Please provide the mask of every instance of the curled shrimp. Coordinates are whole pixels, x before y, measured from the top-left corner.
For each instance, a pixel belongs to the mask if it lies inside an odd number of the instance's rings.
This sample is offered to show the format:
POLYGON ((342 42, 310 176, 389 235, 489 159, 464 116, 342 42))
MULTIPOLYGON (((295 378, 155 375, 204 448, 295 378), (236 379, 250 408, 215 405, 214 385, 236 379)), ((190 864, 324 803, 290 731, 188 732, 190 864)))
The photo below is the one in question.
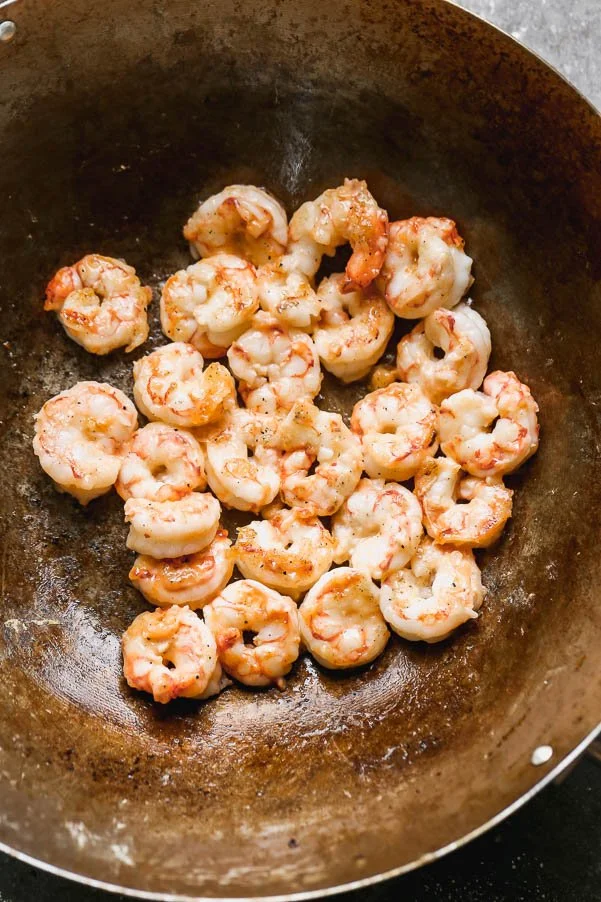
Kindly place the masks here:
POLYGON ((362 478, 354 491, 332 518, 331 529, 335 545, 334 560, 338 564, 349 560, 353 568, 366 573, 374 580, 384 579, 392 572, 404 566, 416 552, 423 534, 421 507, 415 496, 408 490, 396 483, 362 478))
POLYGON ((133 497, 159 501, 174 501, 197 489, 203 489, 206 485, 203 454, 200 445, 190 433, 159 423, 150 423, 135 433, 127 448, 115 487, 118 493, 124 500, 133 497))
POLYGON ((487 547, 499 537, 505 524, 511 515, 513 491, 507 488, 500 478, 461 477, 461 466, 447 458, 429 458, 415 477, 415 493, 422 506, 426 530, 437 544, 447 544, 459 547, 487 547))
POLYGON ((394 382, 387 386, 370 393, 355 404, 351 419, 351 429, 361 440, 364 457, 364 470, 374 479, 380 478, 402 482, 412 478, 426 458, 435 455, 437 448, 436 432, 437 426, 437 410, 416 384, 394 382))
POLYGON ((287 217, 284 208, 273 196, 263 189, 250 185, 231 185, 204 201, 186 224, 183 231, 185 239, 190 242, 193 250, 199 257, 209 257, 218 253, 232 253, 249 260, 256 265, 262 265, 278 257, 283 253, 287 243, 287 217))
POLYGON ((234 255, 220 253, 176 273, 167 280, 162 292, 160 306, 162 331, 173 341, 189 342, 206 357, 222 357, 231 343, 243 332, 259 305, 259 298, 256 271, 252 264, 234 255))
POLYGON ((257 512, 274 500, 280 488, 279 460, 277 452, 268 447, 277 429, 277 423, 272 417, 262 417, 243 409, 233 409, 216 424, 205 436, 206 469, 209 486, 222 503, 237 510, 257 512))
POLYGON ((383 299, 373 290, 345 290, 345 276, 337 274, 322 280, 317 292, 321 307, 320 318, 313 334, 316 349, 325 368, 346 383, 362 379, 378 361, 384 352, 394 327, 394 317, 383 299))
POLYGON ((167 607, 172 605, 187 606, 194 610, 203 607, 222 591, 232 576, 234 560, 227 531, 219 528, 213 541, 200 551, 190 555, 171 559, 157 559, 144 555, 137 556, 129 575, 132 584, 142 593, 149 603, 167 607))
POLYGON ((298 507, 315 516, 331 516, 358 485, 363 465, 363 458, 359 442, 344 423, 340 415, 320 410, 308 400, 302 400, 297 402, 280 426, 273 442, 274 446, 281 452, 282 499, 289 507, 298 507))
POLYGON ((173 558, 194 554, 209 545, 215 537, 219 523, 220 511, 220 504, 209 492, 204 494, 193 492, 176 501, 154 501, 141 498, 129 498, 125 504, 125 519, 130 525, 126 547, 140 554, 156 558, 173 558))
POLYGON ((131 688, 150 693, 156 702, 165 704, 178 697, 201 699, 213 695, 228 683, 222 679, 215 640, 211 632, 195 613, 186 607, 172 607, 168 609, 142 613, 136 618, 122 636, 123 668, 125 679, 131 688))
POLYGON ((434 404, 439 404, 446 397, 465 388, 479 388, 484 377, 491 351, 490 333, 484 319, 474 310, 464 303, 451 310, 437 309, 400 340, 397 351, 397 364, 399 377, 406 382, 417 383, 434 404), (436 357, 436 348, 442 349, 444 355, 440 358, 436 357))
POLYGON ((467 389, 453 395, 442 403, 440 410, 439 428, 442 450, 471 474, 479 477, 500 476, 514 471, 537 450, 539 433, 537 416, 538 408, 528 387, 519 381, 515 373, 495 371, 485 378, 482 393, 467 389))
POLYGON ((317 272, 323 255, 333 256, 337 247, 348 242, 353 251, 346 267, 346 283, 365 288, 378 276, 384 260, 388 239, 388 217, 386 211, 380 208, 368 189, 366 182, 355 179, 345 179, 343 186, 324 191, 319 197, 302 205, 295 213, 290 221, 288 253, 295 262, 295 267, 311 278, 317 272))
POLYGON ((452 308, 459 302, 472 283, 471 269, 472 259, 465 254, 463 239, 458 235, 455 224, 451 219, 414 217, 407 220, 390 223, 388 248, 382 269, 381 280, 382 289, 391 308, 397 316, 410 319, 425 317, 439 307, 452 308))
POLYGON ((204 371, 202 355, 189 344, 177 342, 159 348, 136 362, 134 366, 134 398, 139 409, 148 419, 162 421, 172 426, 189 427, 201 426, 219 418, 229 404, 234 402, 236 395, 234 382, 228 370, 219 363, 210 364, 204 371))
POLYGON ((151 288, 141 286, 134 268, 120 260, 91 253, 73 265, 60 269, 47 286, 44 310, 56 310, 59 320, 69 337, 90 352, 103 355, 121 347, 130 352, 144 342, 148 335, 147 308, 152 296, 151 288))
POLYGON ((274 685, 284 688, 285 678, 299 654, 300 639, 297 607, 293 600, 249 578, 229 584, 203 611, 206 623, 215 637, 220 662, 227 673, 245 685, 258 687, 274 685))
POLYGON ((258 273, 258 283, 260 303, 262 309, 271 314, 287 328, 311 331, 319 316, 320 304, 310 278, 294 267, 289 256, 285 255, 275 263, 261 267, 258 273))
POLYGON ((233 343, 228 352, 228 361, 234 375, 239 381, 238 389, 247 407, 261 414, 271 415, 284 413, 290 410, 296 400, 303 397, 312 398, 319 392, 322 377, 319 359, 311 337, 304 332, 287 329, 269 314, 261 313, 255 317, 252 327, 233 343))
POLYGON ((477 612, 481 606, 486 590, 482 584, 480 571, 470 550, 435 545, 426 537, 407 568, 398 570, 389 576, 382 584, 380 596, 380 607, 384 617, 392 629, 403 638, 413 641, 438 642, 447 638, 455 629, 468 620, 477 618, 477 612))
POLYGON ((58 489, 72 495, 83 505, 109 491, 117 479, 126 447, 137 427, 137 413, 133 404, 121 391, 105 383, 80 382, 47 401, 35 417, 35 432, 33 448, 43 470, 54 482, 58 489))
POLYGON ((255 579, 276 590, 296 599, 314 584, 320 576, 328 570, 331 565, 333 556, 333 543, 331 535, 316 517, 307 516, 303 511, 283 509, 274 514, 269 520, 254 521, 239 530, 234 550, 237 566, 244 577, 255 579))
POLYGON ((389 632, 380 610, 378 589, 363 571, 347 567, 338 567, 324 574, 306 595, 298 611, 302 641, 312 655, 322 666, 332 669, 352 668, 368 664, 383 652, 389 637, 389 632))

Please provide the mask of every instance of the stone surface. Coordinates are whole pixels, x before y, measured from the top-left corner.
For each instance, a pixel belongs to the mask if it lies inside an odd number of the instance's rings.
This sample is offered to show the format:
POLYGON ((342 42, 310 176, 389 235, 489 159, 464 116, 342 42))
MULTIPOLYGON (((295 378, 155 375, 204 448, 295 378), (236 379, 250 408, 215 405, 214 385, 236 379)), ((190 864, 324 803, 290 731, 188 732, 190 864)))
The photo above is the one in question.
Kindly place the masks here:
POLYGON ((517 0, 457 0, 458 4, 486 19, 513 36, 548 61, 571 81, 597 108, 601 110, 601 55, 598 50, 601 37, 601 2, 597 0, 517 0))

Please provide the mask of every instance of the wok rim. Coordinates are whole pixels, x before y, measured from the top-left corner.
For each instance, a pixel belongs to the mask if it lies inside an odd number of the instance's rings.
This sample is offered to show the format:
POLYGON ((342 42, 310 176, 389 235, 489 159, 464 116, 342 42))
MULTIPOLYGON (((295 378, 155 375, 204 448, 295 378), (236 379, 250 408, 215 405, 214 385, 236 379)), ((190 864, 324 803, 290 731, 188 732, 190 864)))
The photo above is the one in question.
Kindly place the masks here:
MULTIPOLYGON (((0 840, 0 851, 14 859, 57 877, 69 880, 77 884, 136 899, 151 900, 155 902, 302 902, 306 900, 323 898, 367 888, 414 871, 423 866, 437 861, 481 836, 500 824, 525 805, 585 754, 587 749, 601 733, 601 718, 590 732, 550 770, 519 797, 479 826, 455 840, 402 865, 367 877, 318 889, 264 896, 211 896, 158 892, 133 888, 101 880, 58 866, 17 849, 0 840)), ((585 104, 597 117, 601 118, 601 110, 562 72, 552 63, 508 32, 478 13, 471 11, 454 0, 437 0, 442 4, 460 10, 462 14, 478 21, 514 44, 525 54, 550 71, 574 93, 580 102, 585 104)), ((0 9, 17 4, 19 0, 0 1, 0 9)))
POLYGON ((548 772, 526 792, 487 821, 458 839, 403 865, 358 880, 319 889, 265 896, 210 896, 166 893, 136 889, 96 879, 59 867, 13 848, 0 841, 0 851, 18 860, 58 877, 64 878, 79 884, 136 899, 151 900, 155 902, 302 902, 306 900, 328 897, 369 887, 403 875, 441 859, 450 853, 466 845, 502 822, 521 808, 543 789, 565 771, 571 764, 575 764, 601 732, 601 722, 590 732, 548 772))

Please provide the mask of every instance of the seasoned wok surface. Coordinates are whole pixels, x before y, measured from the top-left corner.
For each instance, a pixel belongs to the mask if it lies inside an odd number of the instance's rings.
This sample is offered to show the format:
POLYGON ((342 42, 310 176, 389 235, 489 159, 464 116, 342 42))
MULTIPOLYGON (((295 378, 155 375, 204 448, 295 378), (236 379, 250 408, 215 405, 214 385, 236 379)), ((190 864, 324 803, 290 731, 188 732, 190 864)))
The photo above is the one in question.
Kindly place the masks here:
MULTIPOLYGON (((7 89, 0 105, 0 339, 1 579, 0 654, 4 690, 0 713, 0 840, 41 860, 108 882, 159 892, 236 896, 317 890, 406 864, 473 829, 519 796, 545 772, 530 765, 531 751, 542 742, 554 746, 550 769, 599 719, 601 617, 596 523, 601 506, 598 405, 601 398, 599 257, 601 126, 592 111, 540 63, 458 9, 438 3, 252 3, 123 2, 110 0, 101 6, 61 1, 49 6, 30 1, 19 13, 20 37, 0 52, 0 74, 7 89), (152 287, 190 260, 179 230, 199 199, 235 180, 263 184, 293 208, 348 174, 363 178, 392 217, 446 214, 456 219, 476 264, 472 294, 491 329, 494 351, 490 368, 515 369, 541 404, 542 450, 508 484, 517 488, 513 520, 499 546, 479 557, 489 592, 481 618, 446 643, 424 649, 393 639, 383 657, 365 672, 336 675, 302 659, 283 693, 252 694, 235 687, 205 708, 184 701, 164 709, 128 690, 120 676, 119 633, 145 606, 129 582, 121 501, 113 494, 84 509, 52 490, 31 451, 32 416, 49 396, 81 379, 106 380, 131 393, 131 361, 161 343, 155 295, 152 340, 132 355, 92 358, 68 340, 53 317, 42 312, 42 287, 57 267, 93 250, 127 259, 152 287)), ((348 413, 364 387, 323 383, 326 406, 348 413)))

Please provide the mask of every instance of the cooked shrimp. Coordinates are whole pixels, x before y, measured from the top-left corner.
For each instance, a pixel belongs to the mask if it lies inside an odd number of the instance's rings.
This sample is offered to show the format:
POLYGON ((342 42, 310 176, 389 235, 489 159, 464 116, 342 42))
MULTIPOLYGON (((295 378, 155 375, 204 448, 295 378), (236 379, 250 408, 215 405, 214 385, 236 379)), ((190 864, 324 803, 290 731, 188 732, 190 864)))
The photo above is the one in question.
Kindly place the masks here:
POLYGON ((451 457, 465 470, 476 477, 500 476, 514 471, 537 450, 539 431, 537 417, 538 407, 528 387, 519 381, 515 373, 495 371, 485 379, 482 393, 467 389, 451 396, 442 403, 440 411, 439 429, 442 449, 447 456, 451 457))
POLYGON ((230 346, 227 357, 233 374, 239 381, 238 389, 247 407, 261 414, 273 415, 288 412, 298 398, 314 398, 321 387, 322 376, 319 359, 311 337, 304 332, 285 329, 272 315, 262 312, 255 317, 252 327, 230 346))
POLYGON ((200 698, 204 700, 211 698, 221 693, 226 688, 232 685, 232 682, 224 672, 219 660, 204 692, 200 698))
POLYGON ((377 362, 383 354, 394 327, 394 317, 383 299, 372 290, 345 290, 345 276, 338 274, 322 280, 316 295, 321 303, 321 314, 313 336, 317 352, 325 368, 346 383, 362 379, 377 362))
POLYGON ((391 308, 398 317, 413 319, 424 317, 438 308, 452 308, 459 302, 472 283, 471 269, 472 259, 465 254, 463 239, 458 235, 455 223, 450 219, 414 217, 408 220, 390 223, 388 247, 381 274, 381 287, 391 308))
POLYGON ((259 298, 262 309, 271 314, 286 327, 303 330, 311 330, 317 321, 319 315, 320 305, 310 278, 294 268, 289 268, 290 257, 286 255, 273 264, 262 267, 258 273, 259 298))
POLYGON ((158 423, 150 423, 135 433, 127 448, 115 487, 120 496, 125 500, 134 497, 158 501, 174 501, 197 489, 203 489, 206 485, 203 454, 200 445, 190 433, 158 423))
POLYGON ((477 618, 486 590, 482 584, 480 571, 470 550, 435 545, 428 539, 424 539, 408 568, 399 570, 389 576, 382 584, 380 596, 380 607, 384 617, 393 630, 404 639, 434 643, 446 639, 455 629, 468 620, 477 618))
POLYGON ((173 341, 189 342, 206 357, 222 357, 229 346, 247 327, 251 318, 259 306, 259 297, 256 271, 253 265, 237 256, 222 253, 196 263, 170 277, 163 288, 160 305, 162 330, 173 341))
POLYGON ((239 530, 234 550, 237 566, 244 577, 255 579, 272 588, 296 599, 314 584, 331 566, 333 554, 333 543, 331 535, 316 517, 307 516, 303 511, 283 509, 271 516, 269 520, 254 521, 239 530))
POLYGON ((184 226, 184 236, 200 257, 209 257, 218 253, 229 253, 238 255, 258 266, 275 259, 283 253, 287 243, 287 217, 284 208, 273 196, 263 189, 250 185, 231 185, 204 201, 184 226))
POLYGON ((362 478, 357 487, 332 518, 331 528, 335 546, 334 561, 339 564, 349 559, 352 567, 365 573, 375 580, 382 580, 396 570, 406 565, 416 552, 423 534, 421 507, 414 495, 408 490, 396 483, 362 478))
POLYGON ((437 410, 416 384, 394 382, 387 387, 379 389, 367 395, 354 406, 351 421, 351 429, 361 440, 364 457, 364 470, 374 479, 380 478, 402 482, 412 478, 425 459, 435 454, 437 449, 436 431, 437 425, 437 410))
POLYGON ((211 632, 193 611, 186 607, 173 607, 165 609, 142 613, 136 618, 122 636, 123 666, 125 679, 130 687, 153 694, 154 701, 165 704, 178 697, 191 698, 205 698, 219 690, 221 670, 218 660, 215 640, 211 632))
POLYGON ((398 375, 396 366, 392 366, 388 364, 382 364, 375 367, 370 376, 369 381, 369 388, 373 391, 386 388, 396 381, 398 375))
POLYGON ((277 429, 277 423, 272 417, 263 417, 246 410, 234 409, 221 419, 206 437, 206 469, 209 486, 222 503, 237 510, 257 512, 274 499, 280 488, 278 452, 266 447, 272 439, 277 429))
POLYGON ((415 493, 422 506, 426 530, 437 544, 448 544, 460 547, 487 547, 499 537, 505 524, 511 515, 513 491, 505 487, 501 479, 490 477, 483 479, 468 477, 461 478, 461 467, 452 460, 445 458, 429 458, 415 476, 415 493))
POLYGON ((105 383, 80 382, 47 401, 35 417, 35 434, 33 448, 42 468, 54 482, 59 490, 70 493, 83 505, 110 490, 117 478, 126 446, 137 428, 137 413, 133 404, 121 391, 105 383))
POLYGON ((273 443, 283 454, 281 462, 282 483, 281 492, 283 501, 291 507, 299 507, 316 516, 328 516, 334 513, 355 488, 360 478, 363 465, 363 458, 359 442, 344 423, 340 415, 320 410, 307 399, 298 401, 282 423, 273 443))
POLYGON ((219 363, 210 364, 203 372, 203 356, 189 344, 177 342, 159 348, 134 364, 134 398, 139 409, 148 419, 162 421, 174 426, 189 427, 201 426, 219 418, 227 407, 236 400, 235 384, 228 370, 219 363))
POLYGON ((465 304, 461 304, 451 311, 444 309, 437 309, 400 340, 397 351, 397 364, 399 376, 402 380, 418 384, 433 403, 437 404, 450 395, 465 388, 478 389, 485 375, 491 351, 490 333, 484 319, 474 310, 465 304), (445 355, 438 359, 435 353, 436 348, 441 348, 445 355))
POLYGON ((90 352, 102 355, 124 346, 126 351, 131 352, 148 338, 147 308, 152 296, 151 288, 141 286, 134 268, 120 260, 91 253, 73 265, 60 269, 47 286, 44 309, 57 311, 59 320, 69 337, 90 352))
POLYGON ((219 524, 220 508, 219 502, 209 493, 202 494, 194 492, 176 501, 154 501, 141 498, 129 498, 125 504, 125 520, 131 524, 127 540, 127 547, 140 554, 156 558, 174 558, 193 554, 203 549, 213 541, 219 524))
POLYGON ((226 530, 219 529, 211 543, 197 553, 173 559, 156 559, 145 555, 138 556, 129 574, 130 581, 142 593, 149 603, 167 607, 171 605, 188 606, 192 609, 201 608, 212 600, 227 584, 232 575, 234 563, 230 540, 226 530))
POLYGON ((293 600, 253 580, 245 579, 230 584, 203 612, 207 625, 215 637, 220 662, 227 673, 245 685, 257 687, 275 685, 283 689, 285 678, 299 654, 300 639, 297 607, 293 600))
POLYGON ((332 257, 337 247, 348 242, 353 252, 346 267, 347 284, 365 288, 376 278, 382 266, 388 241, 388 219, 386 211, 380 208, 363 181, 346 178, 343 186, 324 191, 317 199, 304 203, 295 213, 290 221, 288 253, 295 259, 297 268, 309 277, 315 276, 324 253, 332 257))
POLYGON ((379 607, 379 590, 364 572, 347 567, 339 567, 323 575, 307 594, 298 611, 302 641, 312 655, 322 666, 332 669, 352 668, 370 663, 383 652, 389 637, 389 632, 379 607))

